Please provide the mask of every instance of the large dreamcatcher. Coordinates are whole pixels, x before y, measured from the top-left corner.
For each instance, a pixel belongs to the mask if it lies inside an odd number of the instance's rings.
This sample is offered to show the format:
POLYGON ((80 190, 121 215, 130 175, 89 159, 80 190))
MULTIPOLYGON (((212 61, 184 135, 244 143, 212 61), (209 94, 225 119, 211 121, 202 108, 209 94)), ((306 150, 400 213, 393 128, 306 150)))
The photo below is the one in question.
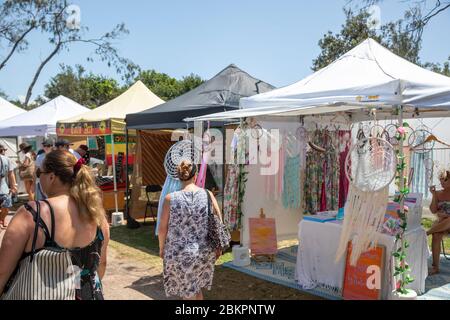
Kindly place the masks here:
POLYGON ((345 171, 350 184, 349 191, 345 208, 345 216, 339 246, 336 257, 336 261, 340 260, 346 252, 348 241, 352 241, 352 251, 350 259, 351 265, 356 265, 358 259, 362 253, 374 246, 377 239, 377 232, 383 223, 389 194, 389 186, 395 177, 397 160, 395 150, 391 143, 384 139, 376 137, 371 137, 358 140, 352 147, 346 159, 345 166, 345 171))
POLYGON ((199 151, 193 146, 193 142, 189 140, 182 140, 173 145, 168 151, 165 157, 164 163, 164 167, 166 172, 168 176, 172 177, 174 179, 178 179, 177 167, 178 167, 180 163, 184 160, 188 160, 194 162, 199 156, 199 151))

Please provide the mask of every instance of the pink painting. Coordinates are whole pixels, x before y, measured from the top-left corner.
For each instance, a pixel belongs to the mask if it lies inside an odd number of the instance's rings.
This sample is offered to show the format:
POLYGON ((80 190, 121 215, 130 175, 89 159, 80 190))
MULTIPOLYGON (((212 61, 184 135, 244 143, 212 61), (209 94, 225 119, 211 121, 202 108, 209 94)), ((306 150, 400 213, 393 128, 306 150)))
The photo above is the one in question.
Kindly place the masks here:
POLYGON ((249 218, 250 247, 252 255, 272 255, 277 253, 277 245, 276 230, 275 219, 269 218, 249 218))

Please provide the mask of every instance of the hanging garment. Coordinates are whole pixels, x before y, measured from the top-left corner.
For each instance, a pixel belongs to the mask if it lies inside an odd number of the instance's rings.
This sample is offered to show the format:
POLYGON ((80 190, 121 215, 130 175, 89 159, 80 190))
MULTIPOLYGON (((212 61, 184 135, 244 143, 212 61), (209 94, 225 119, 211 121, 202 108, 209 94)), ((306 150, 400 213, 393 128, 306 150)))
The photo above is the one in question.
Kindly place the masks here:
POLYGON ((433 152, 428 152, 424 153, 413 153, 411 160, 411 166, 414 170, 414 174, 412 183, 411 188, 413 193, 422 193, 424 196, 424 198, 428 198, 429 194, 429 187, 430 187, 429 183, 432 182, 432 177, 428 176, 432 173, 426 168, 425 163, 430 160, 433 160, 433 152))
POLYGON ((322 183, 321 185, 322 177, 321 173, 322 171, 321 163, 323 162, 323 155, 316 151, 311 149, 307 152, 306 157, 305 171, 304 188, 304 214, 314 214, 320 210, 320 205, 319 205, 322 183))
POLYGON ((345 172, 345 162, 350 149, 349 145, 344 137, 348 135, 349 140, 350 138, 351 131, 339 131, 340 150, 339 157, 339 193, 338 208, 343 208, 345 204, 347 198, 349 186, 349 181, 345 172))
POLYGON ((182 185, 180 180, 170 177, 172 176, 167 176, 167 177, 163 186, 159 200, 157 216, 157 222, 156 226, 155 231, 156 236, 158 236, 158 232, 160 219, 162 214, 164 201, 167 195, 176 191, 180 191, 182 189, 182 185))
POLYGON ((239 178, 239 165, 229 165, 228 170, 224 192, 224 197, 223 216, 225 225, 231 230, 236 230, 239 228, 238 223, 239 190, 239 186, 238 182, 239 178))
POLYGON ((198 173, 196 181, 196 185, 201 188, 205 188, 206 178, 207 168, 208 166, 209 152, 204 152, 202 157, 202 161, 200 167, 199 173, 198 173))
POLYGON ((301 190, 300 183, 300 156, 298 155, 294 157, 286 157, 285 162, 284 170, 283 187, 283 194, 282 200, 284 208, 296 209, 300 208, 300 194, 301 190))
POLYGON ((338 149, 336 146, 336 132, 329 132, 325 130, 316 130, 311 140, 315 145, 322 146, 326 151, 322 153, 312 149, 307 152, 305 168, 305 189, 304 187, 305 214, 314 214, 320 211, 338 210, 339 186, 339 175, 340 168, 338 160, 338 149))

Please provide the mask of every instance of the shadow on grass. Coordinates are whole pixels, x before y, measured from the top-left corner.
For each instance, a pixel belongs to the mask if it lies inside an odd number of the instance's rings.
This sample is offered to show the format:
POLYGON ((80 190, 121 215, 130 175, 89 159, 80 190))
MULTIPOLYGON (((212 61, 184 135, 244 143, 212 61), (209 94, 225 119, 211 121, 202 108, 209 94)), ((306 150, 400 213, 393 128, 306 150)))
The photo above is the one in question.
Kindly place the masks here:
POLYGON ((137 229, 130 229, 125 226, 112 227, 110 231, 110 238, 115 241, 119 243, 133 248, 144 252, 149 254, 159 256, 159 244, 158 239, 155 234, 155 225, 142 225, 141 223, 141 227, 137 229))

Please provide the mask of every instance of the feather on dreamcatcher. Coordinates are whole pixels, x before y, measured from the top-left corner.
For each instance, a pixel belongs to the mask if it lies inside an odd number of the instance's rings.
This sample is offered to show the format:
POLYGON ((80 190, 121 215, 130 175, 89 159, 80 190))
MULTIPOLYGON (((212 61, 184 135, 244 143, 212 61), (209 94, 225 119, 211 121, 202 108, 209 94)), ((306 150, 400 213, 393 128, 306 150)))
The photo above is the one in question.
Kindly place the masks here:
POLYGON ((353 145, 347 157, 345 164, 345 170, 350 183, 349 191, 345 208, 345 215, 342 232, 339 245, 336 256, 336 263, 345 255, 348 243, 351 239, 352 243, 352 251, 350 259, 350 264, 354 266, 363 252, 376 245, 378 231, 383 223, 389 194, 389 186, 395 177, 397 160, 394 148, 389 142, 384 139, 376 137, 371 137, 367 138, 363 138, 353 145))

